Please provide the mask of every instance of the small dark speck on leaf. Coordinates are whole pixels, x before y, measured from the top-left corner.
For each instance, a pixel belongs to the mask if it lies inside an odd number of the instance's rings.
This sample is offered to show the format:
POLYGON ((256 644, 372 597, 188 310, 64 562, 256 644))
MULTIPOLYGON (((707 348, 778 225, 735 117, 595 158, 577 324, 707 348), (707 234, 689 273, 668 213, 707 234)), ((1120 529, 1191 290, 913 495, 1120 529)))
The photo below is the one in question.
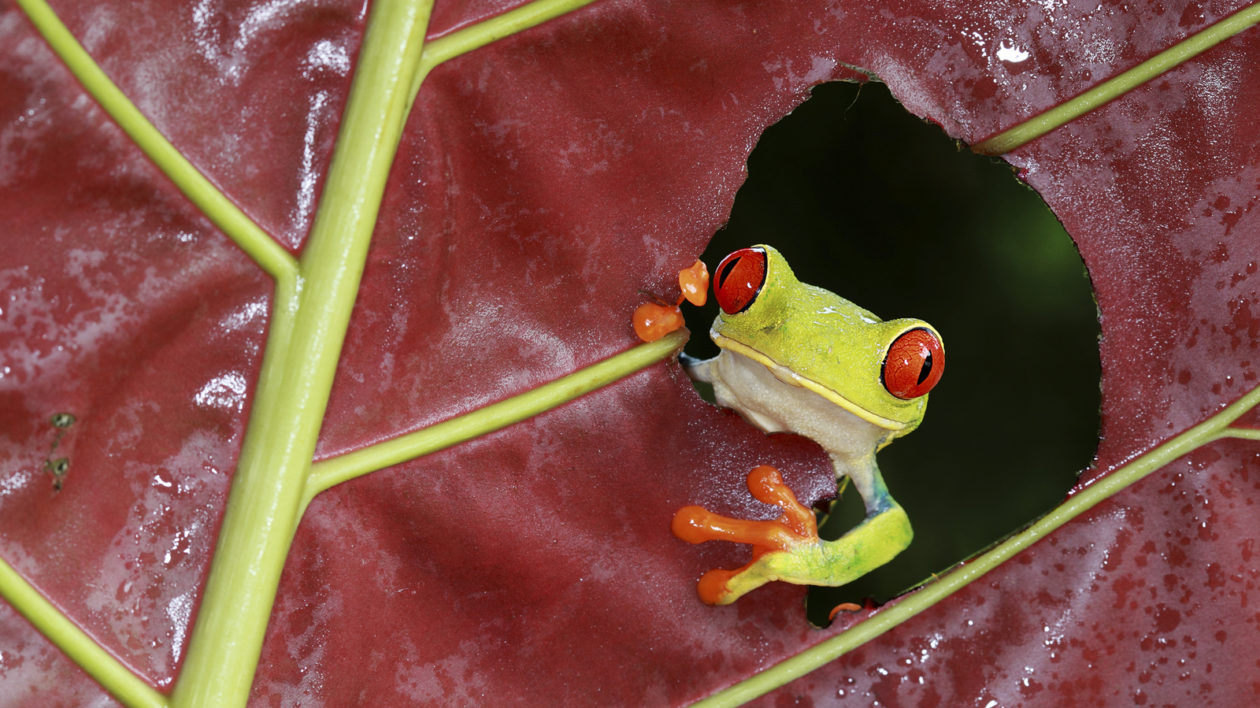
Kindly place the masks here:
POLYGON ((61 458, 45 460, 44 469, 52 474, 54 478, 53 483, 54 490, 60 491, 64 483, 64 479, 70 463, 68 458, 63 457, 61 458))
POLYGON ((57 428, 64 429, 69 427, 76 421, 76 417, 72 413, 55 413, 51 418, 50 421, 53 426, 57 428))

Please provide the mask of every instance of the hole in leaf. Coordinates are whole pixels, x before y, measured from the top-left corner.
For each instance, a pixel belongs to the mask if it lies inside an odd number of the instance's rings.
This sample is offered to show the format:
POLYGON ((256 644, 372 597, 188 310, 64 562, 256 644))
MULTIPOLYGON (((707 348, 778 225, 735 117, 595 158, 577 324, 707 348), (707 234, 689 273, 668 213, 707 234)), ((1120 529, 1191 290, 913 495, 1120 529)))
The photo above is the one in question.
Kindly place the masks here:
MULTIPOLYGON (((922 427, 879 452, 878 462, 892 494, 906 510, 916 531, 910 547, 887 565, 844 587, 810 589, 807 614, 815 624, 826 625, 829 609, 842 602, 885 601, 1009 535, 1056 506, 1092 458, 1097 445, 1099 398, 1098 320, 1089 281, 1073 243, 1038 195, 1017 180, 1008 164, 961 149, 939 129, 906 112, 879 82, 862 85, 837 83, 818 86, 810 99, 765 133, 749 159, 749 178, 738 194, 728 226, 716 235, 703 259, 711 265, 735 249, 766 241, 781 250, 802 282, 823 286, 884 318, 919 317, 933 324, 943 335, 948 361, 943 379, 932 393, 922 427)), ((834 538, 856 525, 864 515, 860 498, 850 486, 823 529, 823 538, 834 538)), ((706 333, 717 306, 688 314, 693 333, 706 333)), ((695 336, 686 348, 690 355, 707 358, 718 351, 706 336, 695 336)))

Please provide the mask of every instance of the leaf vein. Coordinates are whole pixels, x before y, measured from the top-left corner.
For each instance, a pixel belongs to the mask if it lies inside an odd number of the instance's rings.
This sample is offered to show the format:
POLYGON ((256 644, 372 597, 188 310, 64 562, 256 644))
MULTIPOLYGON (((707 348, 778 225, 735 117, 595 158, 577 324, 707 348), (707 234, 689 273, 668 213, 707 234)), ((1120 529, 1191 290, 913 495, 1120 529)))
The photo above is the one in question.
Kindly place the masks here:
POLYGON ((136 145, 179 190, 262 269, 275 280, 296 277, 297 261, 182 155, 107 76, 44 0, 18 0, 19 5, 50 47, 90 95, 136 145))
POLYGON ((1217 22, 1133 67, 1062 103, 972 146, 972 151, 987 155, 998 155, 1010 152, 1090 112, 1188 61, 1203 52, 1260 22, 1260 4, 1253 4, 1217 22))

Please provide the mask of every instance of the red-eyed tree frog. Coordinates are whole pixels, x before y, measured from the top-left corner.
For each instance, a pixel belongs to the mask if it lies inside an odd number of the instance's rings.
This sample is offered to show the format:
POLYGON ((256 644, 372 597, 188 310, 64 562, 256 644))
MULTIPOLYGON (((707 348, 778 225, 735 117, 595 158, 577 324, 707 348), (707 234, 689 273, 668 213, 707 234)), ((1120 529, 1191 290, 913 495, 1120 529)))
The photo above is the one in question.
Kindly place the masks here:
POLYGON ((761 465, 748 476, 749 491, 761 501, 778 506, 784 514, 774 522, 731 519, 692 505, 677 511, 672 531, 685 541, 726 540, 753 545, 753 562, 737 570, 709 570, 697 586, 702 601, 725 605, 769 581, 831 586, 843 585, 888 562, 908 546, 913 534, 906 514, 889 493, 876 464, 875 453, 895 439, 915 429, 923 419, 928 393, 941 378, 945 356, 940 336, 929 324, 913 318, 882 321, 870 312, 829 291, 799 282, 780 253, 766 245, 738 250, 726 257, 714 272, 713 289, 721 310, 710 333, 721 352, 705 362, 684 357, 683 365, 692 378, 712 384, 717 404, 734 410, 763 432, 793 432, 815 440, 829 455, 838 479, 847 476, 863 499, 867 514, 861 523, 834 541, 819 540, 812 511, 800 505, 774 468, 761 465))

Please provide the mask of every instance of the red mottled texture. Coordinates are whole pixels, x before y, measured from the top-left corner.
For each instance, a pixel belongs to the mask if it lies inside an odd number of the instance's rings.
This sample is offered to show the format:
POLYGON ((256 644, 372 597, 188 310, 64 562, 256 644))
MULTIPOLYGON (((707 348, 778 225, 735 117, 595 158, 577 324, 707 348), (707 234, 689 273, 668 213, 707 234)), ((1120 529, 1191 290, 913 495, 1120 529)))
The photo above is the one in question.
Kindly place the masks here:
POLYGON ((859 704, 933 706, 994 705, 1254 705, 1260 693, 1255 647, 1260 611, 1255 600, 1260 587, 1256 534, 1260 483, 1254 474, 1260 459, 1255 443, 1232 441, 1213 444, 1139 482, 938 606, 777 693, 779 699, 796 695, 835 696, 859 704))
POLYGON ((308 2, 243 2, 236 0, 185 2, 154 0, 97 3, 49 0, 52 7, 119 88, 196 167, 284 246, 296 252, 306 237, 322 187, 361 38, 366 11, 365 0, 315 0, 308 2))
POLYGON ((1257 122, 1240 118, 1260 111, 1260 33, 1254 28, 1068 126, 1020 150, 1010 158, 1075 237, 1090 273, 1102 318, 1103 428, 1096 473, 1104 473, 1138 451, 1182 431, 1260 383, 1260 279, 1255 276, 1260 257, 1260 144, 1257 122))
POLYGON ((827 478, 817 475, 816 447, 800 438, 780 437, 767 449, 766 438, 733 415, 699 402, 676 364, 663 364, 518 427, 338 488, 316 500, 298 536, 268 640, 254 699, 278 704, 318 694, 330 705, 343 705, 366 693, 395 704, 518 702, 533 705, 558 705, 580 693, 653 705, 694 701, 707 691, 696 675, 745 675, 809 638, 798 588, 778 587, 717 611, 697 600, 694 580, 711 567, 736 567, 747 561, 747 550, 727 543, 687 547, 666 531, 677 507, 700 502, 729 515, 773 518, 777 511, 728 490, 744 488, 748 470, 759 463, 776 464, 807 504, 829 491, 827 478), (701 472, 713 482, 696 484, 701 472), (679 426, 678 413, 693 421, 679 426))
MULTIPOLYGON (((1164 9, 1157 3, 765 3, 604 1, 438 67, 421 88, 393 169, 320 441, 324 457, 441 420, 538 385, 634 345, 628 317, 645 290, 664 294, 726 216, 755 138, 822 81, 874 70, 908 108, 972 143, 1072 96, 1237 9, 1239 1, 1164 9)), ((673 510, 692 502, 729 515, 774 516, 748 498, 743 478, 755 464, 776 464, 807 505, 827 491, 831 469, 815 446, 796 437, 768 437, 697 400, 674 363, 659 365, 539 418, 332 490, 311 503, 283 576, 253 695, 257 703, 679 703, 707 695, 831 635, 807 627, 798 588, 766 587, 723 609, 700 605, 693 582, 707 568, 739 565, 747 552, 727 544, 690 547, 668 533, 673 510)), ((0 4, 0 205, 6 256, 0 264, 0 553, 107 646, 159 687, 173 681, 234 466, 263 345, 269 283, 127 143, 7 4, 0 4), (63 410, 79 416, 56 450, 73 461, 62 493, 40 469, 54 437, 47 417, 63 410)), ((777 704, 859 695, 889 704, 1181 703, 1204 692, 1218 704, 1247 704, 1256 685, 1255 443, 1217 443, 1110 500, 944 603, 764 701, 777 704)), ((1075 236, 1094 280, 1103 317, 1104 425, 1095 477, 1202 419, 1255 383, 1260 320, 1257 126, 1260 42, 1255 29, 1010 156, 1075 236)), ((288 248, 299 249, 310 223, 363 29, 361 4, 57 3, 67 22, 120 85, 190 159, 288 248)), ((0 680, 17 702, 54 683, 63 703, 87 703, 100 694, 7 609, 0 630, 0 680)), ((512 3, 440 3, 429 34, 447 34, 512 3)))
MULTIPOLYGON (((779 695, 834 695, 886 705, 985 705, 1183 704, 1250 705, 1260 699, 1256 545, 1260 519, 1259 444, 1252 442, 1216 442, 1123 492, 927 613, 810 677, 783 689, 779 695)), ((1090 273, 1102 316, 1103 411, 1101 444, 1085 484, 1210 415, 1260 383, 1260 238, 1260 142, 1255 121, 1240 117, 1260 114, 1260 33, 1253 29, 1008 157, 1074 235, 1090 273)))
MULTIPOLYGON (((108 647, 158 683, 167 684, 181 655, 241 441, 265 333, 270 282, 186 202, 66 74, 17 12, 0 14, 0 34, 11 58, 0 78, 1 111, 0 216, 4 238, 0 280, 0 555, 108 647), (62 491, 55 491, 44 461, 64 457, 70 462, 62 491), (65 411, 77 417, 52 450, 57 433, 49 418, 65 411)), ((0 649, 37 662, 45 648, 18 643, 0 649)), ((8 685, 9 659, 0 664, 0 681, 8 685)))
POLYGON ((3 679, 3 692, 0 696, 0 706, 64 706, 115 705, 101 688, 59 650, 47 641, 8 604, 0 602, 0 675, 3 679))

